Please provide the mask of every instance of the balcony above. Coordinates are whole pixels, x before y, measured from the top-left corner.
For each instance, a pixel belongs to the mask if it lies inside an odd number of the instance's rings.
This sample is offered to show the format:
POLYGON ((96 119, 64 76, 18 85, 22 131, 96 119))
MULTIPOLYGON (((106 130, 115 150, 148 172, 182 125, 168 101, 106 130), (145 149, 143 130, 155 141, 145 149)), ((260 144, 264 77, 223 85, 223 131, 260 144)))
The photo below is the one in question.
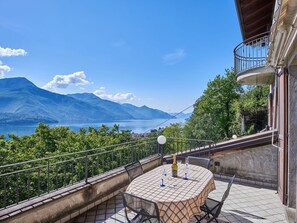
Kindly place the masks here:
POLYGON ((239 44, 234 50, 234 60, 235 74, 238 82, 242 84, 251 85, 256 85, 271 84, 274 79, 274 68, 267 64, 267 55, 269 47, 269 32, 267 32, 253 37, 239 44))

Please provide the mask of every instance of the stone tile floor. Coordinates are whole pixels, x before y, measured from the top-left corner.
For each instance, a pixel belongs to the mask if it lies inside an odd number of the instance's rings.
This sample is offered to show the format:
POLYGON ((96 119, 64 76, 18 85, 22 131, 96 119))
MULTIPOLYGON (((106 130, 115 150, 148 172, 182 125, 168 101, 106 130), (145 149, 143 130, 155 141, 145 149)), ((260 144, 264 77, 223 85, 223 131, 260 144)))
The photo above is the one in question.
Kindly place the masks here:
MULTIPOLYGON (((234 183, 232 186, 229 196, 223 206, 219 220, 220 223, 256 223, 260 222, 267 223, 272 222, 283 223, 287 223, 285 211, 275 190, 266 189, 260 187, 250 186, 234 183)), ((72 220, 73 223, 121 223, 126 222, 121 196, 119 195, 97 206, 72 220)), ((209 197, 219 200, 227 187, 227 182, 216 180, 215 182, 216 186, 216 190, 210 193, 209 197)), ((192 223, 196 222, 194 218, 190 221, 192 223)))

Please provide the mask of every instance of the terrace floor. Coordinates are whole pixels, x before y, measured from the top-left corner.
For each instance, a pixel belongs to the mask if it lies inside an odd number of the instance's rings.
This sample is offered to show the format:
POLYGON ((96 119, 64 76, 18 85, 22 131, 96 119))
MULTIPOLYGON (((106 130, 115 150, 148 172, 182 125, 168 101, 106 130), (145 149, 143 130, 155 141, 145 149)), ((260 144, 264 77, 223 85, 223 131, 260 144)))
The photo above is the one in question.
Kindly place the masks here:
MULTIPOLYGON (((271 223, 269 222, 287 223, 285 211, 275 190, 266 189, 260 187, 238 184, 235 182, 232 186, 228 199, 225 202, 220 215, 219 220, 220 223, 225 223, 229 222, 234 223, 249 223, 260 222, 271 223)), ((75 218, 70 221, 72 223, 97 223, 101 222, 112 223, 121 223, 126 222, 121 196, 118 195, 75 218)), ((219 180, 215 180, 216 190, 210 193, 209 197, 220 200, 222 195, 227 187, 227 183, 219 180)), ((192 223, 196 222, 194 218, 190 221, 192 223)))

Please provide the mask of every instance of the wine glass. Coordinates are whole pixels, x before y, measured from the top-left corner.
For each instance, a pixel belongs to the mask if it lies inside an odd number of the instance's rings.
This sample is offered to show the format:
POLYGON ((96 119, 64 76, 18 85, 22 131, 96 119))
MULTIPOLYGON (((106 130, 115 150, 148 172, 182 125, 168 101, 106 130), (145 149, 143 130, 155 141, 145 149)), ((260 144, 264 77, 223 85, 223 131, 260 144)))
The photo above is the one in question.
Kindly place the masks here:
POLYGON ((163 170, 162 175, 161 182, 160 186, 163 187, 165 187, 165 180, 167 175, 164 165, 163 166, 163 170))
POLYGON ((187 180, 188 180, 188 156, 185 160, 185 172, 184 179, 187 180))

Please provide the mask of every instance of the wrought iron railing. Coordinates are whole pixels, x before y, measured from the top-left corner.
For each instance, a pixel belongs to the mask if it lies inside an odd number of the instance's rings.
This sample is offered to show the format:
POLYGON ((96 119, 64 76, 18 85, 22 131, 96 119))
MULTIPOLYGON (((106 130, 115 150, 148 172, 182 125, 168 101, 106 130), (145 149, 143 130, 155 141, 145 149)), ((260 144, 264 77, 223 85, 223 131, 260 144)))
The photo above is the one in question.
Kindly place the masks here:
POLYGON ((212 141, 177 138, 167 137, 167 143, 161 148, 158 144, 156 138, 145 138, 125 143, 102 147, 94 149, 71 153, 18 163, 0 166, 0 209, 26 201, 65 187, 81 182, 87 183, 93 177, 135 161, 148 157, 155 154, 161 153, 166 155, 174 153, 180 153, 207 148, 210 149, 212 141))
POLYGON ((211 151, 212 149, 215 145, 214 141, 210 140, 201 140, 184 138, 180 138, 168 137, 164 149, 164 155, 170 155, 174 153, 179 154, 183 154, 181 153, 196 151, 201 150, 199 151, 204 151, 204 154, 207 154, 210 159, 211 151))
POLYGON ((270 32, 266 32, 261 34, 260 34, 251 38, 250 38, 236 46, 234 50, 234 63, 235 75, 239 75, 243 72, 252 69, 265 66, 267 62, 266 60, 269 47, 269 40, 270 32))

